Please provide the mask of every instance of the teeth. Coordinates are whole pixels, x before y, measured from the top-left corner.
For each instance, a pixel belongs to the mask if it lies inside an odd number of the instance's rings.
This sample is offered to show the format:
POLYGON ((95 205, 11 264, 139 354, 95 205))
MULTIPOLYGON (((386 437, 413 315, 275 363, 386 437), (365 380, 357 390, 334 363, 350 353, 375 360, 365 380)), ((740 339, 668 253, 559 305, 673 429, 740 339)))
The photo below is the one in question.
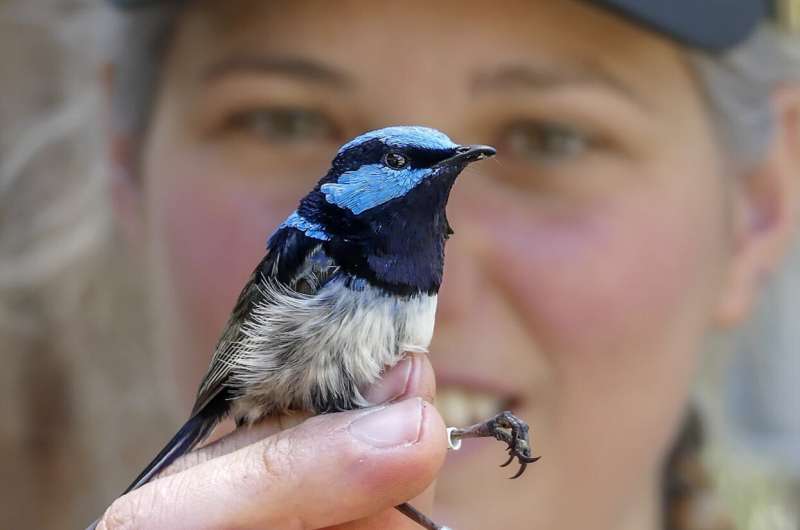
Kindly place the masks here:
POLYGON ((503 409, 503 400, 489 396, 473 395, 471 400, 472 404, 472 409, 475 416, 472 423, 475 423, 479 421, 484 421, 492 417, 503 409))
POLYGON ((437 391, 436 406, 448 426, 464 427, 487 420, 502 410, 504 401, 497 397, 490 394, 455 388, 445 388, 437 391))
POLYGON ((475 423, 470 421, 473 416, 471 409, 471 400, 467 393, 454 390, 437 393, 437 408, 443 416, 446 425, 463 427, 475 423))

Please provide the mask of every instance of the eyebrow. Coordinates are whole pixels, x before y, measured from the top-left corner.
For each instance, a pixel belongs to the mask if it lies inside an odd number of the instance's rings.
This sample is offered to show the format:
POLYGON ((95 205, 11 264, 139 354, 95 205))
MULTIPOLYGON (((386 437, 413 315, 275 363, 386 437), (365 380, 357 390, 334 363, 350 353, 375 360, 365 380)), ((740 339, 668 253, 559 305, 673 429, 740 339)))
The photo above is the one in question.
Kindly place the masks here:
POLYGON ((204 80, 213 81, 232 75, 243 74, 277 75, 307 82, 339 88, 343 88, 353 84, 353 80, 345 73, 317 61, 301 57, 281 56, 247 55, 233 55, 209 66, 203 73, 204 80))
POLYGON ((474 78, 472 86, 474 92, 479 93, 494 91, 537 90, 557 89, 567 85, 591 85, 604 87, 614 91, 642 107, 647 106, 640 96, 636 94, 621 80, 597 68, 562 65, 542 65, 532 66, 525 64, 511 64, 492 71, 478 73, 474 78))

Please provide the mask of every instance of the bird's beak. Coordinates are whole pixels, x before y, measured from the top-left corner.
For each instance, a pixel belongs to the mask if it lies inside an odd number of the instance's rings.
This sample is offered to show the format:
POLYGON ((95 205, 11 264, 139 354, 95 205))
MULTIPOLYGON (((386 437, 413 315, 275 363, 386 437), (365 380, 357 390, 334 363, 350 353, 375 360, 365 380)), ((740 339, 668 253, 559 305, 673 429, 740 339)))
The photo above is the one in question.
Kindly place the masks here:
POLYGON ((440 166, 464 165, 496 155, 496 149, 490 146, 482 145, 466 145, 457 147, 455 155, 436 164, 436 167, 440 166))

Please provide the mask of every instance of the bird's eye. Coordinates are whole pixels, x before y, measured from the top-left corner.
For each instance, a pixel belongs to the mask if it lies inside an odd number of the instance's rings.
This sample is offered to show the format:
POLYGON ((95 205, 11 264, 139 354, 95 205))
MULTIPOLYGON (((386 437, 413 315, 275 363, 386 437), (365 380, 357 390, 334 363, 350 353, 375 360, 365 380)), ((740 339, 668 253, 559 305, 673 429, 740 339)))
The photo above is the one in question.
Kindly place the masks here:
POLYGON ((407 166, 409 162, 407 157, 399 153, 394 152, 390 152, 385 155, 383 161, 386 166, 393 169, 398 170, 403 168, 407 166))

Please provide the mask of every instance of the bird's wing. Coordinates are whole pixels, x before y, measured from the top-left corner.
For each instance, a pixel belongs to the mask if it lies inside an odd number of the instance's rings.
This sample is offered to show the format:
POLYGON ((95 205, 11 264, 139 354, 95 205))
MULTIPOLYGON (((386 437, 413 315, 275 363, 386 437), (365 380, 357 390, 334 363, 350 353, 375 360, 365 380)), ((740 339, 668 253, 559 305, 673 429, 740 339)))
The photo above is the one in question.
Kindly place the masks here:
POLYGON ((298 292, 310 295, 315 293, 336 271, 333 261, 327 256, 321 246, 321 241, 307 237, 296 229, 289 228, 278 232, 270 243, 270 250, 255 270, 240 294, 224 331, 218 343, 209 369, 199 389, 195 405, 189 419, 151 462, 125 491, 127 493, 145 484, 182 455, 187 453, 204 440, 222 418, 228 414, 230 392, 227 391, 226 383, 239 351, 237 347, 244 337, 242 327, 256 304, 270 303, 263 287, 267 281, 279 283, 298 292))
POLYGON ((246 337, 243 327, 248 317, 257 304, 271 303, 271 299, 265 295, 267 282, 276 282, 299 293, 313 295, 338 271, 333 261, 324 251, 320 241, 306 236, 301 232, 292 228, 280 231, 271 242, 269 252, 255 270, 240 294, 229 320, 217 345, 207 373, 200 386, 192 414, 196 414, 209 404, 223 390, 241 352, 240 345, 246 337))

